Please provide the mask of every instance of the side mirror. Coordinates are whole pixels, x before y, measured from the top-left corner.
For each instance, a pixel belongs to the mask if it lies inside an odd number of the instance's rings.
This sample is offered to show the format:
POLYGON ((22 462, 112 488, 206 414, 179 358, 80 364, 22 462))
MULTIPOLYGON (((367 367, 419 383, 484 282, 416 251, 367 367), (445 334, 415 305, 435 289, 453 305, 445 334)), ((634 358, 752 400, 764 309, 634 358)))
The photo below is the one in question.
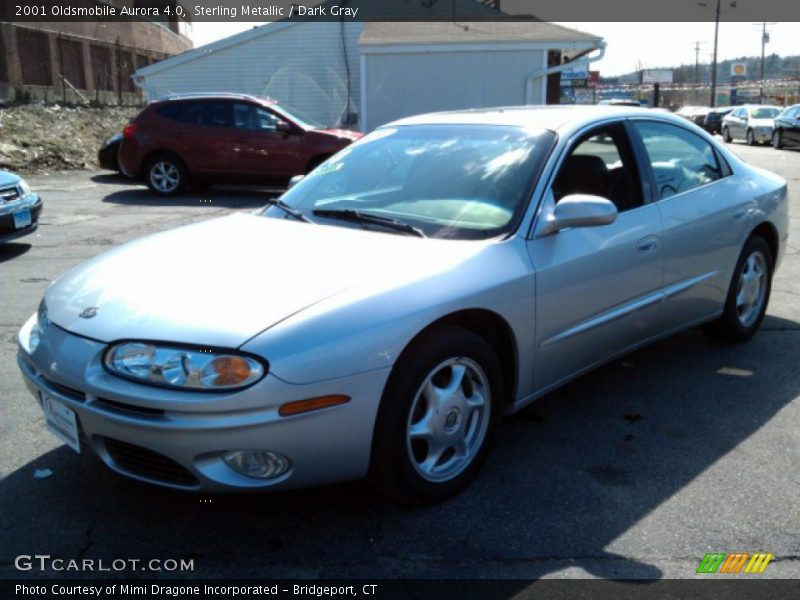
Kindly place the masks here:
POLYGON ((600 226, 610 224, 616 220, 618 213, 616 206, 609 200, 603 197, 585 194, 572 194, 562 198, 555 206, 551 216, 547 220, 545 226, 540 230, 539 235, 547 235, 567 228, 600 226))
POLYGON ((276 121, 276 129, 277 131, 288 135, 293 129, 290 123, 282 120, 276 121))
POLYGON ((304 178, 304 174, 299 174, 290 178, 290 179, 287 186, 287 190, 292 188, 304 178))

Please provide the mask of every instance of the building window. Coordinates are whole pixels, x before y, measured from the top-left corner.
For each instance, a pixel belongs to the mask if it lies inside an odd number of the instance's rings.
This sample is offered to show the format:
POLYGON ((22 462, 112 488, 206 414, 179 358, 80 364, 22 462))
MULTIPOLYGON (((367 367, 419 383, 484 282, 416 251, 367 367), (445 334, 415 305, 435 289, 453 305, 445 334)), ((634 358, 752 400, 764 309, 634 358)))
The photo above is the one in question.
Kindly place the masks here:
POLYGON ((23 28, 17 28, 17 49, 21 59, 21 67, 23 84, 28 85, 49 86, 53 85, 50 56, 50 37, 45 33, 23 28))
POLYGON ((111 71, 111 58, 109 48, 97 45, 90 45, 91 64, 94 77, 94 85, 96 90, 112 91, 114 89, 111 71))

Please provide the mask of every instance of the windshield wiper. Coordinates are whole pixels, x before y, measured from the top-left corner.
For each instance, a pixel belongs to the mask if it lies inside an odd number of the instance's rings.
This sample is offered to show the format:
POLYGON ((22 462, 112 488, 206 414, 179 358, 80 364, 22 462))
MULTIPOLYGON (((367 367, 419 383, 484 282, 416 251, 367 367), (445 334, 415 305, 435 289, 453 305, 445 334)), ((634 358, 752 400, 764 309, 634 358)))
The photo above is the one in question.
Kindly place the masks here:
POLYGON ((366 223, 378 225, 401 232, 407 233, 418 237, 425 238, 426 236, 422 230, 398 219, 376 215, 369 213, 365 213, 355 209, 315 209, 312 214, 319 217, 344 220, 361 223, 366 223))
POLYGON ((308 223, 313 223, 313 221, 300 211, 291 207, 279 198, 267 198, 266 203, 271 206, 276 206, 292 217, 300 221, 308 223))

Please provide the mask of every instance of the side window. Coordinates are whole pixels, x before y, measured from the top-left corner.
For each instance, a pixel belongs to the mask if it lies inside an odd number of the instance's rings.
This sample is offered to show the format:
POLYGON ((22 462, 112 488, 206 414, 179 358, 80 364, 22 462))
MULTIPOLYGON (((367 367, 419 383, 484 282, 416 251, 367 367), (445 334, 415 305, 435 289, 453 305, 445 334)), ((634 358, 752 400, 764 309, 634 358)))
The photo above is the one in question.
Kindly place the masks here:
POLYGON ((564 161, 552 185, 552 189, 556 202, 571 194, 589 194, 609 198, 617 207, 618 211, 622 212, 642 205, 643 199, 641 182, 624 126, 617 124, 593 131, 581 138, 564 161))
POLYGON ((230 102, 204 102, 202 105, 202 125, 214 127, 225 127, 229 128, 233 127, 233 118, 230 102))
POLYGON ((201 103, 194 102, 181 105, 179 114, 178 115, 178 120, 184 123, 198 125, 202 124, 202 113, 203 107, 201 103))
POLYGON ((171 103, 167 103, 157 108, 156 113, 159 115, 172 120, 178 120, 181 109, 181 107, 179 104, 171 103))
POLYGON ((658 200, 702 186, 722 178, 723 172, 718 161, 717 154, 708 142, 690 131, 670 124, 650 122, 636 122, 635 126, 643 141, 652 169, 656 185, 656 199, 658 200))
POLYGON ((234 124, 237 129, 241 129, 255 131, 276 131, 278 118, 267 110, 261 107, 248 103, 236 103, 233 105, 234 119, 234 124))

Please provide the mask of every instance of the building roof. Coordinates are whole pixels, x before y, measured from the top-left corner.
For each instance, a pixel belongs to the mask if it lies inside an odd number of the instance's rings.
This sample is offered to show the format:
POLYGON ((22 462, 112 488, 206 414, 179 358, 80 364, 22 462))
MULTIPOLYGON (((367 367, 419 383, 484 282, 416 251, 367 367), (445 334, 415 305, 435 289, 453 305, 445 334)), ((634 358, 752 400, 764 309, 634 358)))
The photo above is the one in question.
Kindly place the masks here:
POLYGON ((412 24, 406 23, 378 22, 367 23, 359 39, 359 45, 429 44, 460 43, 537 42, 573 42, 577 41, 598 42, 602 41, 602 37, 543 21, 507 21, 456 22, 420 22, 412 24))

